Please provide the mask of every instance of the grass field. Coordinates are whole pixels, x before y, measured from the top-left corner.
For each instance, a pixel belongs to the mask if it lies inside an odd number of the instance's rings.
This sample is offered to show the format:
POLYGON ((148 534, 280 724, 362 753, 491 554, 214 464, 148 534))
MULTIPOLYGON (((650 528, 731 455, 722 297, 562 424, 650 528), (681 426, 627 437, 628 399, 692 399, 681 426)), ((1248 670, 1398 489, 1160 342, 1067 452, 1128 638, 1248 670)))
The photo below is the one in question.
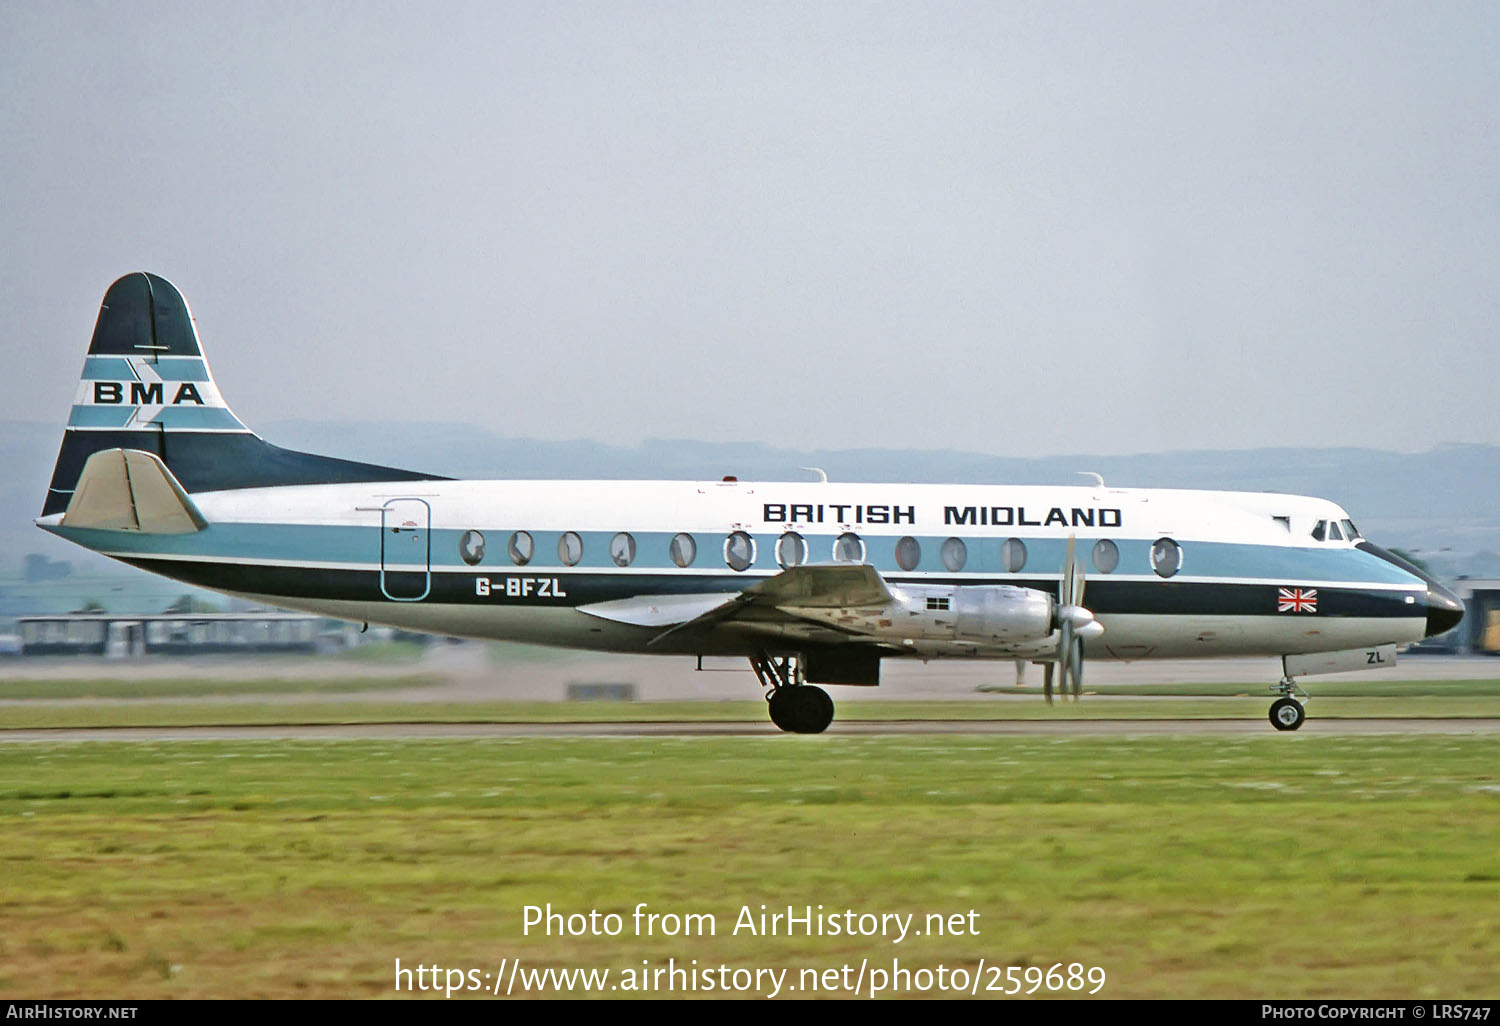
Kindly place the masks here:
POLYGON ((1101 997, 1494 997, 1500 952, 1500 742, 1488 737, 1326 737, 1272 734, 1261 738, 853 737, 30 744, 0 744, 0 996, 392 996, 395 961, 489 972, 518 957, 529 967, 630 969, 698 958, 700 966, 791 968, 877 967, 1040 966, 1076 962, 1108 972, 1101 997), (977 913, 978 936, 871 938, 731 935, 741 906, 883 913, 977 913), (523 936, 522 906, 550 904, 562 912, 614 911, 626 917, 621 937, 523 936), (641 901, 657 912, 714 914, 714 937, 633 937, 628 913, 641 901))

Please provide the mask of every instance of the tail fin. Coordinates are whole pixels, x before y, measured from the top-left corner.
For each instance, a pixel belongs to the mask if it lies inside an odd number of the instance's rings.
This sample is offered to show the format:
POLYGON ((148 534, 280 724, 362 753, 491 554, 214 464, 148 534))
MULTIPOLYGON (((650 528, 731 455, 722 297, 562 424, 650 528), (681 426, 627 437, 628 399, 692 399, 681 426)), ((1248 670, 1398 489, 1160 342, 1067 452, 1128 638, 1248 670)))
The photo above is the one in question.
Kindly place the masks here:
POLYGON ((271 445, 249 430, 232 412, 220 394, 204 356, 186 303, 174 285, 155 275, 139 272, 123 276, 108 289, 102 305, 42 514, 46 516, 67 509, 87 461, 94 453, 112 449, 136 450, 156 455, 187 492, 297 484, 441 479, 430 475, 291 451, 271 445))

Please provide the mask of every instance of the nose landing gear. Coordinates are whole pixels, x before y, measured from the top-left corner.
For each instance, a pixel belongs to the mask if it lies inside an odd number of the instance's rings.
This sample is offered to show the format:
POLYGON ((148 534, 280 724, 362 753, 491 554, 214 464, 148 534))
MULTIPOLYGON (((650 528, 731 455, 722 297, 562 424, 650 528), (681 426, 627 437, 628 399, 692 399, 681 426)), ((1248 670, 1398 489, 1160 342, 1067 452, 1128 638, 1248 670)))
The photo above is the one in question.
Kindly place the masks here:
POLYGON ((1271 689, 1282 696, 1271 705, 1269 712, 1269 721, 1278 731, 1295 731, 1302 725, 1306 717, 1303 703, 1310 697, 1288 676, 1271 689), (1301 695, 1304 701, 1298 701, 1295 695, 1301 695))

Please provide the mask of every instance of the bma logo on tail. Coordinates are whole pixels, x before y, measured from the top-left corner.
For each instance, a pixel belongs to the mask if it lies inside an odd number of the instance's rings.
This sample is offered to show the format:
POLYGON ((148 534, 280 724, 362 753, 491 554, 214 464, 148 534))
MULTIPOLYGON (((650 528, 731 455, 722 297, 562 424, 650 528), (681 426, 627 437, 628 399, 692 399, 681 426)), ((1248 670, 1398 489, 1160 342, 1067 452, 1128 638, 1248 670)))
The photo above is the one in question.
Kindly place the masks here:
MULTIPOLYGON (((129 385, 129 405, 165 405, 163 398, 163 383, 138 381, 124 382, 113 382, 95 381, 93 385, 93 403, 111 405, 125 403, 125 385, 129 385)), ((182 382, 170 404, 177 405, 188 402, 201 406, 205 403, 193 382, 182 382)))
POLYGON ((192 431, 246 431, 228 408, 213 381, 205 360, 200 356, 137 356, 91 355, 87 358, 75 401, 69 427, 86 430, 117 430, 156 429, 192 431))

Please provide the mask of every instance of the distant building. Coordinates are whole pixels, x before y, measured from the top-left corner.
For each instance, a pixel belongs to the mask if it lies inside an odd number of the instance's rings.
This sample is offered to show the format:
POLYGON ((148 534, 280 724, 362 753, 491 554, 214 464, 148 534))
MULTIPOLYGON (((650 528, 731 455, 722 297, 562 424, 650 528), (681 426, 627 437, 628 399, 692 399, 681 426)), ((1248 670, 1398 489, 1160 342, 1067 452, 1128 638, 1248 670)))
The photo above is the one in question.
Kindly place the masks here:
POLYGON ((1455 584, 1455 591, 1464 601, 1466 610, 1464 619, 1454 631, 1459 635, 1458 651, 1500 655, 1500 579, 1459 579, 1455 584))
POLYGON ((144 615, 92 613, 21 617, 17 619, 23 655, 95 655, 118 658, 155 654, 197 654, 263 652, 310 652, 318 649, 324 618, 294 613, 254 612, 250 613, 187 613, 144 615))

